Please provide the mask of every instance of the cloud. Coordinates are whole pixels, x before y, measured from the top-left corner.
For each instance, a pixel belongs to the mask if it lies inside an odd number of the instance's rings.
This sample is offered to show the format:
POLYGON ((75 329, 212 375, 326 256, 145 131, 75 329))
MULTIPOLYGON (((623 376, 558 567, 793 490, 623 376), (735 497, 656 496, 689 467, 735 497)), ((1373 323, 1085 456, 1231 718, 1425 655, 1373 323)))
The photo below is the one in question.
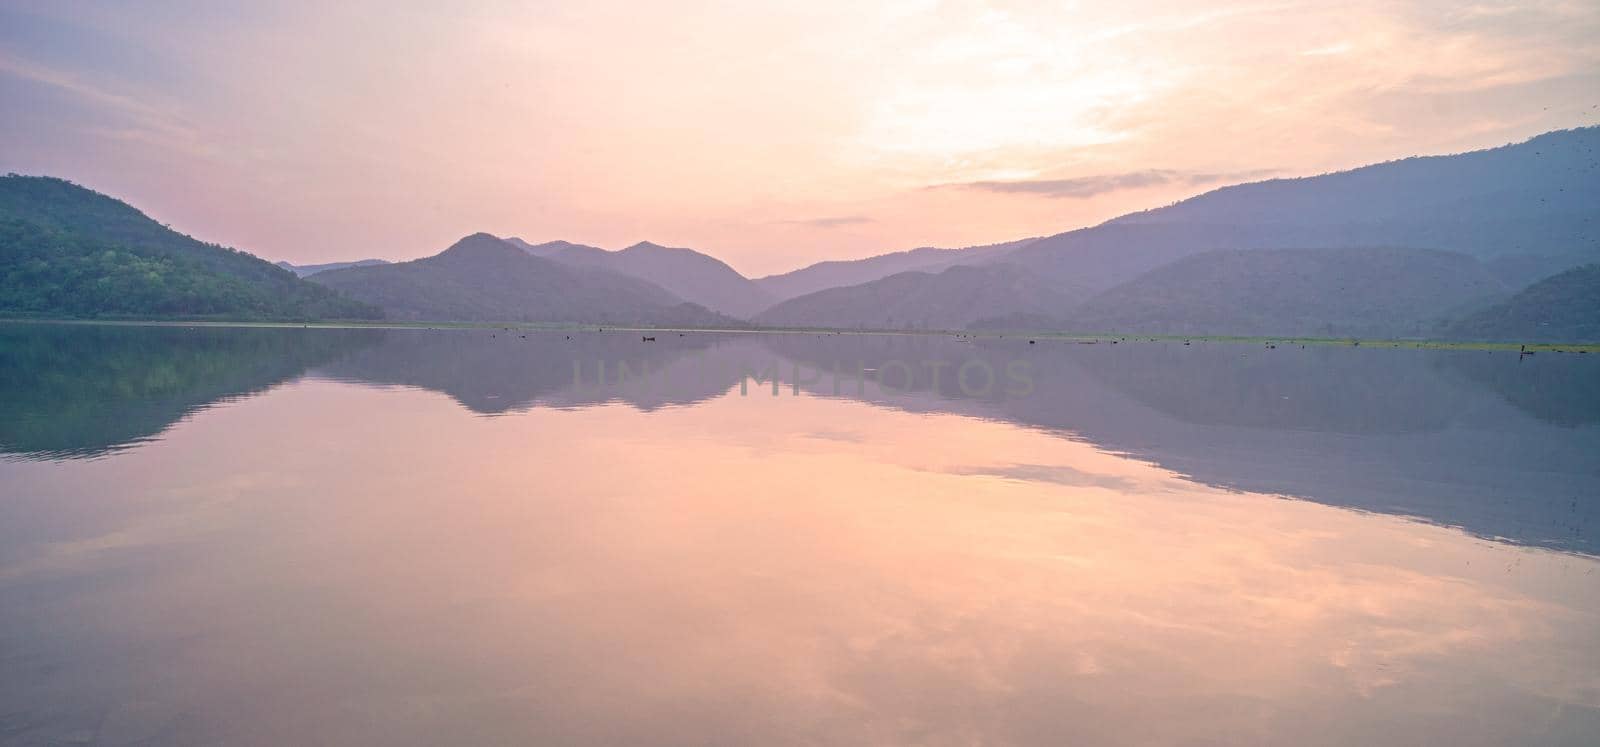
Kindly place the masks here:
POLYGON ((1111 490, 1132 491, 1145 487, 1135 480, 1126 476, 1093 473, 1062 465, 1049 465, 1018 463, 1009 465, 987 466, 960 466, 947 470, 951 474, 977 476, 991 476, 1027 482, 1041 482, 1073 487, 1102 488, 1111 490))
POLYGON ((1068 178, 1007 181, 979 181, 935 186, 973 189, 998 193, 1035 195, 1053 198, 1083 199, 1116 191, 1174 184, 1194 186, 1224 182, 1237 182, 1260 178, 1277 172, 1277 169, 1262 169, 1234 172, 1191 172, 1161 169, 1148 169, 1139 171, 1068 178))
POLYGON ((862 215, 847 215, 843 216, 835 216, 779 221, 784 224, 809 226, 814 228, 829 229, 855 225, 859 225, 874 222, 873 218, 862 215))
POLYGON ((176 120, 158 107, 148 105, 135 98, 106 90, 80 80, 75 76, 33 64, 9 55, 0 54, 0 75, 6 75, 57 89, 110 109, 122 112, 127 116, 163 133, 190 138, 195 136, 193 128, 176 120))
POLYGON ((1188 172, 1181 181, 1186 184, 1195 186, 1200 185, 1226 182, 1233 183, 1239 183, 1260 180, 1281 173, 1281 169, 1267 168, 1225 172, 1188 172))
POLYGON ((76 75, 33 63, 0 51, 0 76, 14 78, 65 93, 87 104, 109 119, 110 124, 81 121, 75 129, 79 132, 124 145, 148 145, 201 157, 212 157, 219 151, 210 146, 195 126, 166 108, 143 101, 139 98, 88 82, 76 75))

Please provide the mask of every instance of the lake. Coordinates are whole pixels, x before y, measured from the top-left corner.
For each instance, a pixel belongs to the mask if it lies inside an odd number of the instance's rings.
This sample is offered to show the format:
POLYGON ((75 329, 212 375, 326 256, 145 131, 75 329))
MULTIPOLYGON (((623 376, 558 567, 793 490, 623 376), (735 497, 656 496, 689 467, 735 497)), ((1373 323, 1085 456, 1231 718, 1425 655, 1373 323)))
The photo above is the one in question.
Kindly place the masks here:
POLYGON ((969 339, 957 336, 392 329, 313 329, 0 324, 0 744, 763 744, 1595 744, 1600 721, 1600 356, 1250 343, 969 339))

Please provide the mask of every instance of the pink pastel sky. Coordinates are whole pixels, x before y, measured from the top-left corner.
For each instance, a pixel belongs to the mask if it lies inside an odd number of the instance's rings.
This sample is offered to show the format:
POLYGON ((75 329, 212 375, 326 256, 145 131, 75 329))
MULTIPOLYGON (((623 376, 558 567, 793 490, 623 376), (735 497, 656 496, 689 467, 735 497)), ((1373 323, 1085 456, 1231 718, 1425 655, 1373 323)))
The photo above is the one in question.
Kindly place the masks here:
POLYGON ((618 248, 642 240, 707 250, 750 276, 925 245, 960 246, 1057 233, 1238 181, 1318 173, 1386 159, 1499 145, 1553 129, 1600 123, 1600 5, 1591 0, 1524 2, 983 2, 817 0, 762 2, 292 2, 229 4, 184 0, 137 3, 13 2, 0 4, 0 170, 62 176, 128 201, 176 229, 271 259, 305 263, 376 257, 399 260, 429 255, 473 231, 618 248))

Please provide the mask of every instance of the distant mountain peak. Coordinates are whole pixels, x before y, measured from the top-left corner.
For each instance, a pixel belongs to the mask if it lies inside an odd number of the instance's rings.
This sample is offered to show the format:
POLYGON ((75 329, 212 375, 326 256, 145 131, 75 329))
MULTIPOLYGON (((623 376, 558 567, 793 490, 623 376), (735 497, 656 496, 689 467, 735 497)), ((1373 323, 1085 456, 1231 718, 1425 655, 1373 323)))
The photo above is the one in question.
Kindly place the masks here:
POLYGON ((436 256, 442 257, 449 256, 524 256, 525 254, 521 249, 499 238, 484 232, 479 232, 464 237, 436 256))
POLYGON ((533 256, 549 258, 566 251, 579 251, 598 250, 594 247, 563 240, 552 240, 537 244, 531 243, 519 237, 509 237, 502 239, 507 243, 516 247, 533 256))
POLYGON ((598 266, 574 266, 552 258, 532 255, 519 246, 486 233, 475 233, 459 240, 435 256, 381 267, 356 267, 313 275, 312 280, 383 307, 393 318, 419 320, 519 321, 714 326, 737 325, 737 321, 692 305, 655 283, 598 266))
POLYGON ((516 239, 507 239, 529 254, 545 257, 572 267, 605 269, 654 284, 682 298, 723 314, 746 317, 770 305, 773 299, 764 291, 720 259, 689 248, 669 247, 643 240, 615 252, 590 246, 560 242, 531 245, 516 239))

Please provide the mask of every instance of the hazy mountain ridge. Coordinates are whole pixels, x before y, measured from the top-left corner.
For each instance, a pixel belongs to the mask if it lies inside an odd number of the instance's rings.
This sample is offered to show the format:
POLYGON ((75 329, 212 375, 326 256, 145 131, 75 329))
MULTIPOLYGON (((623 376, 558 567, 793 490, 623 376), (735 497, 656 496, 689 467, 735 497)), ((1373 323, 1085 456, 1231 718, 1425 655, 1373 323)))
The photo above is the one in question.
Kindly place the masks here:
POLYGON ((1473 339, 1513 341, 1600 342, 1600 263, 1571 269, 1533 284, 1503 302, 1470 315, 1453 325, 1449 331, 1452 336, 1473 339))
POLYGON ((641 242, 616 251, 560 240, 533 244, 515 236, 503 240, 534 256, 550 259, 572 266, 607 270, 643 280, 666 289, 682 299, 730 316, 745 318, 771 305, 776 300, 772 295, 716 257, 688 248, 668 247, 648 242, 641 242))
POLYGON ((297 265, 284 261, 278 261, 276 265, 293 273, 302 278, 322 272, 350 267, 360 267, 376 265, 389 264, 387 260, 373 258, 346 262, 336 262, 313 264, 297 265))
POLYGON ((917 271, 932 273, 956 265, 1000 258, 1010 251, 1038 240, 1029 238, 1010 242, 954 249, 925 247, 853 260, 831 260, 820 262, 789 272, 757 278, 755 282, 774 296, 775 300, 786 300, 829 288, 857 285, 904 272, 917 271))
POLYGON ((852 327, 872 329, 962 329, 981 319, 1013 313, 1048 315, 1060 313, 1082 298, 1083 290, 1047 285, 1019 267, 1003 263, 979 266, 956 265, 937 272, 910 271, 854 286, 817 291, 776 305, 753 318, 757 324, 790 327, 852 327))
POLYGON ((570 244, 549 255, 551 259, 571 265, 605 269, 651 282, 686 300, 727 315, 746 318, 771 305, 775 300, 772 295, 719 259, 688 248, 668 247, 648 242, 641 242, 617 251, 609 251, 584 245, 570 244))
POLYGON ((951 281, 988 282, 977 274, 951 275, 935 294, 910 287, 933 283, 925 271, 920 278, 892 276, 851 287, 849 292, 819 291, 788 300, 756 319, 804 326, 899 327, 907 320, 940 320, 933 326, 1200 334, 1415 336, 1450 332, 1449 321, 1498 300, 1530 281, 1600 255, 1593 204, 1600 204, 1599 127, 1550 133, 1519 144, 1465 154, 1407 159, 1314 177, 1272 180, 1223 188, 1166 207, 1123 216, 1100 225, 1017 244, 992 257, 977 253, 887 255, 862 262, 926 262, 947 258, 956 265, 1001 262, 1022 269, 1035 285, 1058 290, 1058 306, 1042 309, 1037 297, 995 298, 985 314, 962 313, 958 300, 982 295, 977 289, 956 287, 951 281), (880 309, 895 306, 895 323, 880 309))
POLYGON ((532 244, 518 237, 510 237, 503 240, 517 247, 534 256, 548 258, 569 248, 576 247, 590 248, 602 251, 595 247, 586 247, 582 245, 560 240, 551 241, 538 244, 532 244))
POLYGON ((1465 310, 1482 306, 1504 297, 1510 291, 1474 258, 1463 254, 1436 250, 1380 248, 1228 250, 1191 255, 1094 296, 1065 315, 1062 326, 1076 331, 1163 334, 1357 337, 1431 337, 1465 310))
POLYGON ((604 270, 579 268, 530 254, 519 247, 483 232, 465 237, 438 255, 409 262, 335 270, 312 275, 311 279, 384 309, 392 318, 425 321, 479 321, 721 326, 738 325, 737 321, 686 302, 666 290, 642 280, 604 270))
POLYGON ((1132 213, 1113 219, 1106 224, 1200 223, 1244 225, 1326 224, 1328 215, 1358 216, 1363 224, 1410 220, 1421 214, 1431 218, 1466 202, 1477 212, 1500 213, 1499 217, 1517 217, 1533 210, 1555 214, 1590 210, 1600 185, 1596 180, 1600 154, 1600 128, 1591 127, 1549 132, 1519 143, 1463 153, 1405 158, 1307 177, 1279 178, 1222 187, 1171 205, 1132 213))
POLYGON ((1077 332, 1218 335, 1408 337, 1439 334, 1452 319, 1506 297, 1511 291, 1474 258, 1459 253, 1418 249, 1342 248, 1325 250, 1221 250, 1185 257, 1096 294, 1086 287, 1046 282, 1016 264, 956 266, 938 273, 910 272, 855 286, 820 291, 781 303, 754 318, 759 325, 885 329, 1057 329, 1077 332))
POLYGON ((1220 188, 1165 207, 1125 215, 1102 224, 1041 239, 1012 252, 1005 260, 1028 267, 1043 277, 1107 288, 1190 254, 1219 249, 1350 248, 1400 246, 1443 249, 1501 261, 1516 257, 1566 258, 1575 264, 1600 258, 1600 218, 1592 206, 1600 201, 1600 126, 1545 134, 1518 144, 1460 154, 1412 158, 1311 177, 1270 180, 1220 188))

